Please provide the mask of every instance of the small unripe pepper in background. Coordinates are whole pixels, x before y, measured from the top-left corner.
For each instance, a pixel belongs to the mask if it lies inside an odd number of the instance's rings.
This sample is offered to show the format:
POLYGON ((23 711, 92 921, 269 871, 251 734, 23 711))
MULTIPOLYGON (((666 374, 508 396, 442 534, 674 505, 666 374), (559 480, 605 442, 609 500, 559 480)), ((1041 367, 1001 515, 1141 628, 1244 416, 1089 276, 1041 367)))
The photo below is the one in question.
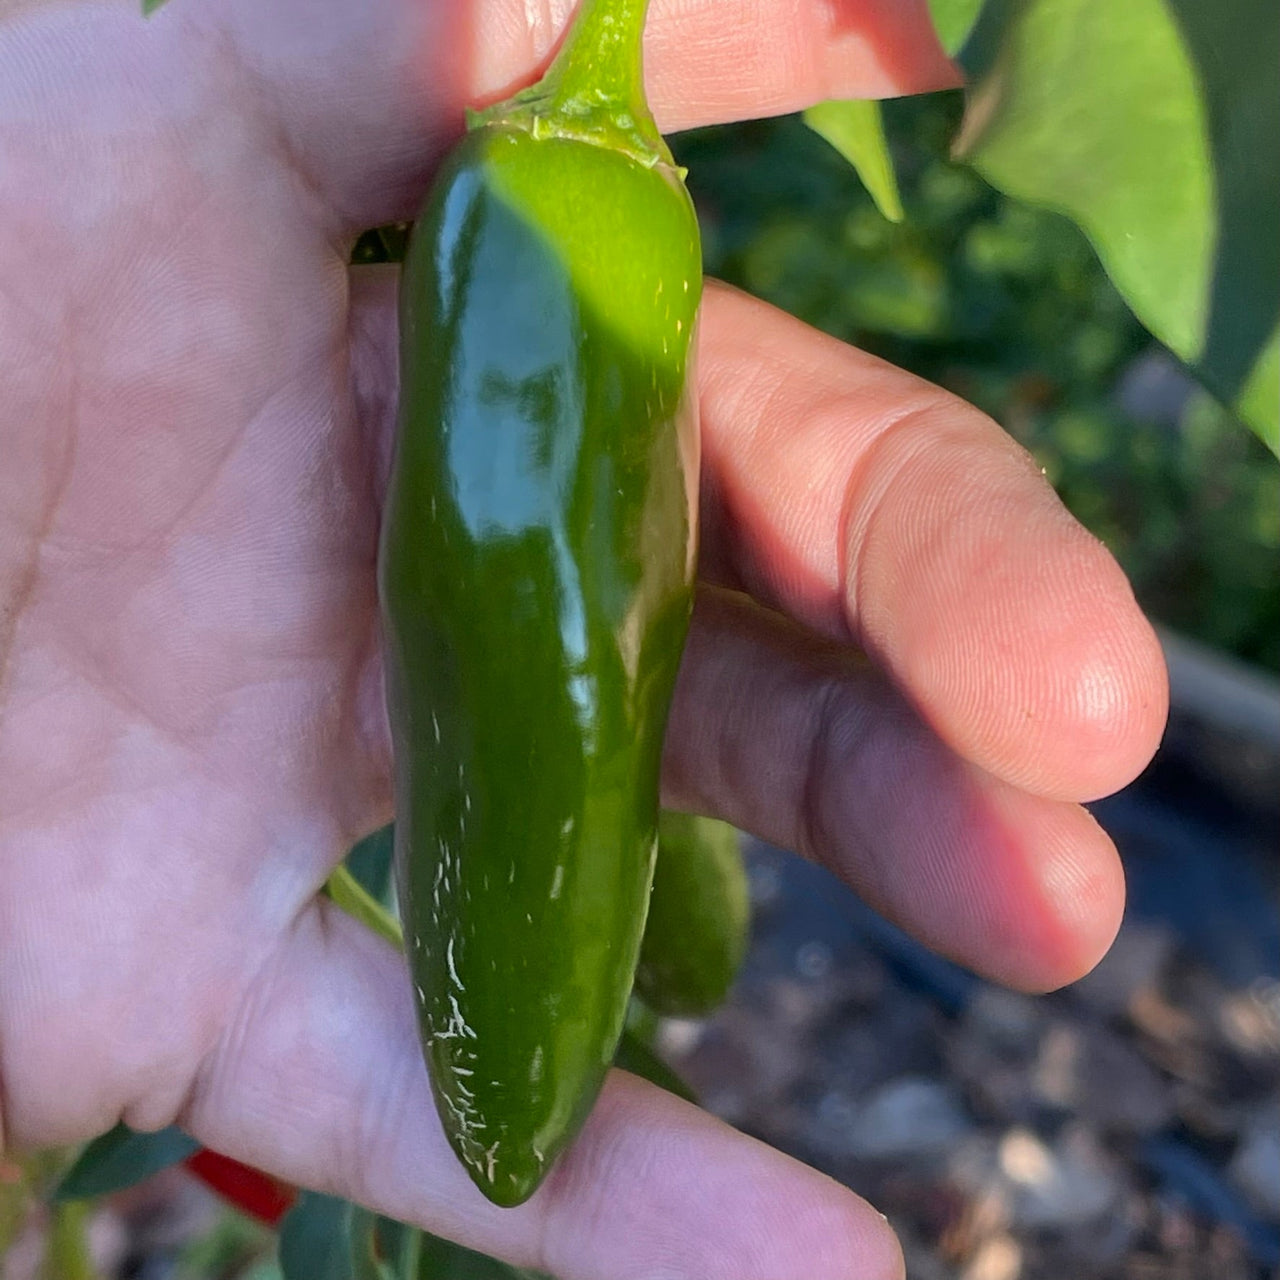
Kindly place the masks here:
POLYGON ((647 921, 635 983, 635 992, 654 1013, 679 1017, 703 1016, 717 1007, 727 995, 747 950, 750 908, 749 889, 738 833, 726 823, 700 816, 664 811, 659 820, 659 850, 647 921))
POLYGON ((475 1183, 494 1202, 511 1206, 530 1196, 587 1115, 616 1049, 634 976, 654 866, 661 743, 690 613, 696 537, 697 423, 690 364, 702 280, 697 218, 644 101, 639 57, 645 0, 587 0, 560 54, 540 83, 478 117, 444 166, 411 238, 402 276, 400 429, 379 554, 389 705, 396 757, 396 868, 406 947, 416 991, 423 1047, 444 1131, 475 1183))

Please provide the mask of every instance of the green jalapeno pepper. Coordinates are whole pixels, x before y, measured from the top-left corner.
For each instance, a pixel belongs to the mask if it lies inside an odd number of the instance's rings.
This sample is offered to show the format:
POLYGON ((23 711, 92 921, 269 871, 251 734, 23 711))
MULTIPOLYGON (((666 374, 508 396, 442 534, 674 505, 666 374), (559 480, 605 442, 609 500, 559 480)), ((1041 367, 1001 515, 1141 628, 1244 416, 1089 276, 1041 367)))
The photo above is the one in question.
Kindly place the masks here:
POLYGON ((701 1016, 713 1010, 727 995, 747 949, 749 916, 749 889, 738 834, 730 825, 706 817, 663 811, 659 823, 659 850, 644 937, 635 982, 635 992, 654 1012, 671 1016, 701 1016))
POLYGON ((540 84, 480 116, 445 164, 411 237, 401 283, 401 422, 379 553, 389 707, 395 750, 397 879, 425 1056, 444 1131, 473 1179, 490 1200, 509 1206, 528 1198, 585 1118, 615 1051, 637 962, 655 856, 659 763, 666 718, 689 618, 695 549, 698 426, 689 369, 702 272, 695 211, 643 101, 638 50, 645 0, 587 0, 564 49, 540 84))

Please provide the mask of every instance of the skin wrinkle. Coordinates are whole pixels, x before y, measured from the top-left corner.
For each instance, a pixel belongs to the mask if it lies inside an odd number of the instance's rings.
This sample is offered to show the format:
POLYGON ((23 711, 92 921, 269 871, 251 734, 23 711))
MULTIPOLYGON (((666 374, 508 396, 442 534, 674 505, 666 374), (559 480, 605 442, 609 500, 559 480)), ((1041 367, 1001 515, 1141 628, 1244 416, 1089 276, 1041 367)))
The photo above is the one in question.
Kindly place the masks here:
POLYGON ((837 870, 831 850, 838 843, 825 828, 825 807, 821 802, 823 789, 834 770, 837 728, 844 728, 849 713, 845 682, 834 674, 820 680, 811 697, 811 709, 807 718, 810 748, 802 774, 803 780, 796 797, 798 807, 792 821, 799 836, 797 852, 828 869, 837 870))
POLYGON ((39 690, 10 690, 7 702, 3 704, 6 715, 17 717, 26 714, 32 706, 43 698, 53 699, 64 697, 73 690, 77 683, 71 673, 60 673, 52 677, 45 671, 46 683, 39 690))
MULTIPOLYGON (((14 582, 5 596, 0 596, 0 710, 6 705, 6 690, 10 683, 12 658, 16 648, 19 625, 35 594, 44 547, 53 530, 74 464, 78 434, 78 419, 76 411, 78 385, 74 381, 68 388, 68 428, 62 433, 47 433, 50 443, 62 442, 61 456, 47 464, 51 477, 51 492, 42 507, 36 526, 27 537, 31 547, 13 575, 14 582)), ((44 317, 35 317, 26 303, 7 288, 0 296, 7 308, 16 309, 33 324, 44 317)), ((20 334, 22 326, 14 326, 20 334)))
MULTIPOLYGON (((88 648, 77 646, 58 646, 70 676, 79 676, 82 685, 100 695, 119 710, 131 713, 135 721, 155 731, 173 749, 192 756, 193 765, 197 763, 196 752, 215 735, 228 711, 225 703, 242 699, 245 694, 256 688, 267 688, 298 679, 299 673, 294 668, 287 676, 274 674, 250 678, 238 673, 234 685, 200 708, 201 714, 198 721, 189 717, 181 723, 168 723, 157 706, 149 704, 145 698, 126 685, 123 670, 118 678, 110 675, 115 655, 111 650, 95 653, 88 648)), ((298 655, 290 653, 280 656, 292 664, 298 655)))
MULTIPOLYGON (((216 1111, 221 1096, 243 1099, 247 1082, 240 1077, 248 1050, 265 1026, 275 1030, 282 1022, 278 1002, 309 1004, 309 993, 293 991, 297 976, 289 971, 288 952, 314 935, 321 953, 332 962, 339 962, 354 935, 359 951, 376 954, 380 962, 395 954, 387 943, 363 931, 328 901, 308 897, 283 933, 273 953, 265 958, 259 976, 246 987, 218 1042, 207 1052, 193 1076, 191 1088, 175 1121, 190 1131, 202 1131, 206 1113, 216 1111)), ((396 1046, 413 1051, 392 1055, 397 1065, 395 1082, 361 1091, 362 1103, 351 1134, 341 1125, 331 1132, 322 1178, 312 1178, 312 1188, 336 1194, 353 1185, 384 1189, 378 1200, 391 1215, 414 1220, 413 1205, 399 1181, 384 1187, 382 1148, 396 1140, 404 1126, 374 1119, 394 1109, 407 1114, 414 1085, 426 1082, 415 1043, 396 1046), (403 1090, 405 1095, 392 1109, 389 1099, 403 1090)), ((403 1023, 411 1032, 413 1015, 406 997, 396 1001, 404 1015, 403 1023)), ((259 1164, 269 1164, 268 1153, 248 1150, 240 1157, 259 1164)), ((394 956, 399 978, 397 997, 406 996, 402 960, 394 956)), ((264 1099, 269 1113, 275 1114, 270 1096, 264 1099)))
MULTIPOLYGON (((883 713, 877 729, 830 761, 862 794, 879 796, 888 818, 874 837, 858 823, 846 836, 841 856, 828 862, 877 910, 912 931, 934 950, 964 964, 968 958, 950 943, 948 933, 998 939, 1001 959, 989 962, 993 976, 1008 981, 1025 962, 1025 954, 1061 954, 1070 934, 1056 923, 1059 905, 1074 901, 1037 871, 1012 834, 1015 826, 1002 812, 1005 786, 949 757, 946 769, 939 769, 940 747, 906 750, 883 713), (934 904, 934 910, 913 913, 907 906, 911 886, 898 865, 881 861, 881 846, 901 844, 900 814, 914 809, 915 826, 926 835, 907 863, 909 875, 929 883, 931 892, 920 900, 934 904), (918 793, 914 782, 921 772, 947 779, 924 796, 918 793), (1015 903, 1041 900, 1045 907, 1037 912, 1018 912, 1015 903), (989 877, 999 868, 995 891, 989 877), (938 796, 950 797, 935 809, 938 796)), ((1061 984, 1061 977, 1036 975, 1029 983, 1013 981, 1015 986, 1045 989, 1061 984)), ((824 795, 838 796, 840 781, 829 776, 824 795)))
MULTIPOLYGON (((80 1081, 71 1096, 42 1098, 38 1084, 32 1097, 31 1080, 27 1080, 28 1108, 15 1139, 21 1148, 68 1144, 107 1130, 132 1110, 146 1111, 161 1081, 180 1078, 181 1052, 175 1052, 176 1038, 158 1039, 144 1046, 131 1035, 140 1011, 114 1000, 112 988, 86 976, 80 992, 67 1004, 68 991, 63 988, 31 992, 43 999, 29 1010, 25 1029, 29 1053, 32 1041, 47 1049, 50 1022, 68 1021, 90 1001, 109 1016, 117 1039, 109 1076, 80 1081)), ((115 947, 100 947, 100 957, 109 964, 134 960, 124 945, 128 939, 113 936, 115 947)), ((111 927, 103 911, 91 921, 94 934, 104 939, 111 927)), ((19 1018, 11 1044, 22 1062, 24 1019, 19 1018)), ((31 961, 40 957, 28 954, 25 967, 21 948, 18 954, 18 968, 32 968, 31 961)), ((75 1053, 79 1061, 98 1061, 94 1053, 75 1053)), ((55 1069, 60 1073, 64 1065, 60 1060, 55 1069)), ((185 1028, 178 1032, 176 1040, 185 1035, 185 1028)))
POLYGON ((482 108, 498 102, 533 81, 546 69, 567 30, 574 6, 571 0, 496 0, 481 8, 477 23, 476 44, 478 51, 491 51, 492 65, 486 65, 479 55, 475 71, 475 105, 482 108))
POLYGON ((371 459, 368 469, 369 495, 377 511, 382 509, 391 470, 398 409, 399 385, 399 336, 397 320, 399 269, 394 263, 351 267, 350 303, 348 330, 353 345, 349 365, 355 418, 365 456, 371 459))
POLYGON ((0 631, 0 712, 6 704, 6 688, 12 675, 11 666, 22 615, 31 605, 36 593, 44 544, 56 524, 57 516, 67 492, 78 449, 80 425, 79 416, 79 382, 72 373, 68 393, 68 418, 60 458, 52 465, 53 477, 50 495, 44 506, 40 526, 36 531, 26 565, 19 573, 17 587, 6 601, 0 601, 4 608, 2 620, 5 625, 0 631))
MULTIPOLYGON (((175 1106, 171 1122, 193 1133, 201 1130, 201 1113, 222 1094, 235 1101, 231 1106, 242 1106, 242 1090, 236 1076, 262 1010, 271 1010, 283 957, 305 931, 315 927, 323 949, 337 951, 335 942, 342 932, 335 930, 329 914, 338 910, 314 895, 323 881, 319 878, 309 894, 299 895, 291 918, 277 934, 272 946, 264 950, 256 966, 246 973, 218 1026, 216 1034, 193 1063, 181 1099, 175 1106), (233 1086, 228 1090, 222 1089, 224 1075, 229 1075, 233 1086)), ((353 1181, 345 1183, 338 1179, 328 1186, 314 1188, 340 1194, 346 1186, 368 1185, 353 1181)), ((266 1151, 260 1161, 264 1168, 271 1164, 266 1151)))
POLYGON ((275 946, 264 954, 253 981, 244 983, 237 997, 231 1002, 216 1039, 196 1063, 185 1094, 175 1111, 174 1123, 192 1133, 200 1130, 200 1110, 219 1100, 225 1063, 236 1063, 241 1059, 258 1006, 269 1004, 274 988, 273 971, 308 907, 305 902, 298 907, 293 919, 282 930, 275 946))
MULTIPOLYGON (((362 1093, 353 1124, 339 1128, 335 1133, 332 1156, 331 1185, 325 1189, 335 1194, 343 1185, 376 1186, 366 1178, 373 1163, 365 1163, 372 1155, 362 1150, 377 1131, 370 1118, 377 1115, 392 1090, 380 1081, 377 1091, 362 1093)), ((341 920, 332 904, 324 901, 305 904, 294 929, 304 928, 311 919, 317 923, 321 946, 332 955, 339 954, 343 933, 341 920)))
MULTIPOLYGON (((735 528, 756 529, 755 537, 739 535, 732 575, 766 602, 796 613, 808 624, 838 640, 858 640, 863 634, 856 587, 861 571, 851 545, 861 543, 879 500, 868 504, 863 492, 878 475, 877 458, 898 435, 898 425, 923 429, 960 405, 923 381, 899 375, 917 394, 897 396, 889 411, 868 420, 868 392, 861 388, 832 394, 831 364, 848 362, 848 349, 826 338, 830 361, 815 365, 812 384, 797 398, 795 385, 780 378, 781 368, 772 353, 749 365, 735 365, 703 391, 716 417, 753 423, 744 440, 712 441, 709 470, 718 502, 715 519, 727 518, 735 528), (827 462, 835 475, 847 474, 842 500, 822 499, 823 514, 831 507, 839 512, 828 533, 825 517, 818 532, 831 537, 831 554, 787 561, 776 546, 758 542, 770 521, 759 517, 779 505, 768 481, 778 484, 776 474, 763 483, 755 467, 738 466, 715 476, 716 464, 729 443, 739 448, 745 456, 764 451, 775 452, 779 426, 803 416, 802 455, 787 470, 808 464, 817 440, 831 440, 826 456, 841 448, 840 463, 827 462), (853 589, 853 599, 847 602, 840 593, 853 589)), ((718 283, 709 291, 714 305, 724 305, 747 296, 718 283)), ((792 537, 787 546, 813 548, 817 539, 792 537)), ((797 502, 796 509, 805 518, 809 505, 797 502)), ((748 308, 762 305, 750 299, 748 308)))
POLYGON ((399 1134, 403 1132, 418 1098, 415 1090, 423 1070, 415 1056, 417 1045, 413 1044, 399 1057, 393 1078, 386 1087, 380 1086, 369 1093, 349 1156, 355 1173, 348 1184, 381 1188, 381 1198, 389 1201, 398 1192, 393 1181, 389 1185, 384 1170, 392 1164, 392 1153, 399 1134))
MULTIPOLYGON (((710 523, 715 527, 724 526, 723 540, 730 549, 730 577, 764 603, 776 604, 783 593, 777 590, 776 579, 784 571, 795 589, 791 595, 805 594, 820 598, 825 584, 810 585, 811 576, 803 565, 785 565, 778 548, 770 548, 773 554, 760 550, 759 539, 769 526, 755 517, 765 495, 754 491, 731 467, 724 465, 721 451, 727 444, 712 438, 709 446, 704 442, 704 469, 712 475, 719 507, 710 523)), ((740 371, 743 376, 729 388, 719 386, 704 393, 704 397, 724 398, 728 404, 717 408, 731 419, 736 405, 752 405, 751 416, 763 423, 786 420, 794 410, 794 392, 771 364, 763 363, 740 371)), ((794 611, 798 602, 789 602, 794 611)))
POLYGON ((245 441, 269 411, 275 399, 288 389, 264 387, 260 405, 249 413, 244 422, 229 434, 225 444, 212 456, 211 467, 205 480, 192 491, 174 513, 162 523, 147 530, 131 550, 157 552, 170 548, 179 531, 179 526, 191 517, 215 495, 226 470, 242 449, 245 441))
MULTIPOLYGON (((361 772, 358 785, 344 776, 337 791, 356 793, 344 808, 344 830, 354 843, 393 817, 390 737, 381 667, 381 625, 375 589, 378 529, 374 522, 363 561, 366 568, 368 629, 366 645, 352 647, 343 671, 339 725, 366 745, 359 757, 374 766, 361 772)), ((343 332, 347 345, 338 353, 345 370, 344 384, 351 402, 348 420, 358 424, 351 436, 353 458, 358 445, 360 464, 356 469, 361 481, 356 499, 359 510, 380 511, 389 475, 392 432, 381 434, 382 450, 370 448, 369 422, 386 414, 394 420, 396 401, 394 393, 385 399, 380 413, 361 403, 362 390, 368 394, 368 383, 363 383, 352 337, 369 317, 348 277, 348 320, 343 332)), ((382 272, 384 280, 397 282, 398 272, 382 272)), ((387 380, 393 388, 398 387, 398 368, 396 378, 387 380)))
POLYGON ((4 809, 4 817, 6 824, 15 827, 25 825, 25 820, 35 813, 46 811, 51 804, 57 802, 65 796, 78 794, 83 786, 83 778, 70 774, 50 789, 42 791, 28 798, 27 802, 16 805, 7 803, 4 809))
POLYGON ((541 68, 561 42, 572 13, 572 6, 561 0, 520 0, 524 21, 512 25, 516 39, 526 41, 520 60, 532 68, 541 68))
POLYGON ((306 209, 306 221, 316 228, 323 228, 328 245, 334 256, 344 261, 349 257, 352 239, 349 227, 351 218, 335 209, 332 190, 312 169, 304 150, 296 143, 286 126, 287 114, 282 110, 279 92, 269 79, 256 69, 243 46, 238 46, 229 28, 223 25, 219 30, 227 48, 235 52, 230 61, 239 71, 239 77, 246 87, 263 105, 259 118, 275 121, 277 126, 271 133, 272 151, 282 162, 283 169, 292 175, 305 198, 299 203, 306 209))
POLYGON ((195 750, 187 740, 189 735, 180 729, 164 725, 156 715, 129 693, 122 679, 102 681, 101 663, 93 663, 94 671, 86 669, 87 665, 77 667, 74 661, 74 652, 64 650, 69 669, 80 676, 84 686, 92 690, 115 709, 129 714, 135 723, 144 725, 166 743, 171 749, 194 756, 195 750))
MULTIPOLYGON (((200 485, 176 516, 158 529, 149 533, 144 540, 158 547, 169 533, 214 489, 228 460, 236 453, 244 437, 266 413, 274 400, 281 392, 280 388, 264 389, 262 408, 254 412, 250 420, 232 434, 225 445, 214 459, 214 469, 205 482, 200 485)), ((130 698, 122 687, 117 684, 118 700, 123 702, 159 728, 164 728, 152 710, 137 701, 130 698)))
MULTIPOLYGON (((625 1134, 623 1130, 615 1147, 592 1144, 591 1159, 559 1163, 548 1176, 535 1202, 541 1209, 539 1228, 536 1234, 536 1256, 528 1261, 532 1269, 557 1274, 563 1262, 573 1266, 572 1243, 576 1232, 581 1232, 581 1218, 584 1214, 594 1221, 605 1221, 614 1215, 606 1198, 612 1185, 611 1170, 620 1164, 626 1167, 625 1134)), ((614 1095, 606 1083, 589 1123, 602 1128, 614 1108, 614 1095)), ((632 1164, 627 1175, 642 1182, 647 1171, 632 1164)), ((652 1155, 649 1154, 649 1170, 653 1168, 652 1155)))
POLYGON ((384 685, 381 675, 381 633, 377 610, 374 608, 369 647, 362 652, 353 652, 348 676, 350 693, 344 721, 365 745, 361 758, 369 760, 371 768, 363 772, 358 782, 344 777, 340 792, 355 792, 344 807, 343 833, 351 845, 393 820, 394 814, 392 778, 393 762, 388 744, 390 740, 384 685))
MULTIPOLYGON (((866 838, 856 822, 839 831, 831 829, 832 805, 825 799, 842 795, 849 780, 858 779, 860 792, 880 797, 890 813, 897 809, 904 778, 915 780, 918 751, 906 749, 902 733, 905 707, 893 704, 888 689, 862 689, 859 702, 849 681, 833 678, 821 684, 815 698, 823 704, 821 738, 824 748, 806 782, 808 819, 816 860, 854 885, 868 903, 901 923, 919 923, 903 917, 896 893, 888 891, 898 880, 897 868, 882 864, 880 841, 866 838)), ((934 877, 953 869, 930 840, 927 855, 914 857, 921 871, 934 877)), ((962 910, 973 895, 957 892, 959 885, 934 884, 935 895, 962 910)), ((938 830, 962 825, 952 821, 938 830)), ((907 795, 900 802, 910 804, 907 795)))
POLYGON ((23 613, 33 593, 38 575, 41 545, 44 529, 39 529, 31 540, 31 550, 25 562, 16 574, 16 584, 6 599, 0 601, 0 707, 4 706, 12 656, 15 648, 18 627, 23 613))
POLYGON ((879 428, 849 477, 839 530, 840 576, 844 621, 849 637, 883 661, 886 655, 878 648, 876 638, 868 634, 862 615, 861 602, 865 597, 864 583, 870 534, 885 504, 922 446, 919 442, 925 430, 947 407, 931 396, 924 404, 904 404, 879 428), (893 465, 891 456, 900 438, 909 435, 918 437, 893 465), (887 457, 889 463, 888 476, 879 474, 887 457))
POLYGON ((336 858, 338 850, 335 847, 335 851, 334 855, 336 858))

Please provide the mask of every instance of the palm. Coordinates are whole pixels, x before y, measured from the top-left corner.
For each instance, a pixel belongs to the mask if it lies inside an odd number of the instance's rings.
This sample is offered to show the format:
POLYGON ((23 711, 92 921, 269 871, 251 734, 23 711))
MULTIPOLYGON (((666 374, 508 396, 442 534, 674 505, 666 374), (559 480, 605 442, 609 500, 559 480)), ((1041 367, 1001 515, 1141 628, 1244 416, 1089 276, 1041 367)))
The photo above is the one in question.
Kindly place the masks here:
MULTIPOLYGON (((354 231, 410 212, 457 107, 528 75, 559 23, 528 24, 524 2, 177 0, 144 29, 132 5, 0 0, 0 1023, 0 1142, 76 1142, 123 1118, 140 1127, 179 1121, 207 1143, 304 1184, 335 1190, 473 1245, 565 1275, 892 1276, 899 1263, 879 1219, 846 1193, 659 1093, 615 1075, 578 1144, 528 1206, 501 1214, 479 1202, 433 1121, 399 958, 314 896, 345 847, 388 816, 388 753, 376 640, 373 562, 394 399, 394 279, 345 267, 354 231)), ((745 299, 712 288, 702 322, 707 567, 808 628, 805 633, 725 592, 703 595, 668 739, 669 796, 824 858, 874 902, 934 945, 1005 980, 1033 987, 1069 980, 1106 946, 1121 902, 1112 849, 1072 801, 1122 783, 1149 755, 1164 709, 1159 657, 1114 565, 1064 517, 1032 468, 974 411, 745 299), (839 651, 853 633, 878 657, 893 685, 839 651)), ((831 3, 656 3, 651 44, 655 106, 667 127, 795 107, 830 93, 910 91, 947 78, 920 5, 864 6, 862 24, 831 23, 831 3), (708 61, 730 32, 737 56, 708 61)))
MULTIPOLYGON (((243 986, 381 799, 358 755, 379 706, 367 674, 372 644, 375 521, 371 455, 359 440, 348 356, 345 265, 303 213, 299 174, 266 164, 254 142, 272 123, 234 108, 237 67, 229 62, 192 104, 207 125, 157 147, 156 129, 177 106, 161 83, 122 116, 110 81, 78 105, 75 129, 59 130, 31 160, 59 156, 55 181, 6 184, 5 210, 18 197, 32 238, 5 238, 0 319, 6 368, 41 381, 28 411, 6 418, 6 443, 38 464, 24 474, 6 470, 4 572, 16 591, 0 648, 0 832, 20 854, 8 865, 4 905, 22 901, 26 915, 4 919, 3 946, 24 959, 4 977, 40 974, 42 1027, 26 1069, 7 1082, 11 1108, 31 1105, 44 1126, 67 1138, 101 1126, 138 1098, 166 1099, 156 1120, 211 1046, 243 986), (92 227, 72 240, 58 180, 77 171, 96 208, 92 227), (107 117, 126 154, 101 165, 93 121, 107 117), (116 1063, 101 1063, 111 1088, 84 1072, 81 1052, 99 1060, 106 1045, 116 1063), (113 962, 76 943, 91 937, 110 945, 113 962)), ((127 49, 103 53, 125 65, 127 49)))

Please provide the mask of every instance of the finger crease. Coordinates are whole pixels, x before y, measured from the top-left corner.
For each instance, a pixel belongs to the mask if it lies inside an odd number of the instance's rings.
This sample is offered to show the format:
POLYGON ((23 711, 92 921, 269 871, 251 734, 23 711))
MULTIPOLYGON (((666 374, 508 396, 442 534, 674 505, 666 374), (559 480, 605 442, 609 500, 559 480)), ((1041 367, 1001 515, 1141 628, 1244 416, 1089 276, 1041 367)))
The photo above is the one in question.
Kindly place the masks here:
POLYGON ((6 1119, 6 1095, 3 1066, 3 1044, 0 1042, 0 1159, 3 1159, 6 1146, 6 1134, 8 1130, 6 1119))
POLYGON ((202 1055, 196 1061, 186 1088, 175 1111, 174 1123, 190 1133, 189 1122, 217 1086, 220 1059, 229 1062, 234 1072, 237 1055, 236 1044, 245 1040, 251 1031, 263 983, 271 967, 275 964, 299 927, 302 916, 313 899, 306 899, 290 921, 280 932, 272 945, 265 948, 257 964, 250 967, 245 974, 235 1001, 222 1023, 222 1028, 202 1055))
POLYGON ((836 725, 844 718, 845 692, 843 681, 836 675, 823 680, 813 695, 806 738, 810 745, 798 798, 799 810, 793 823, 799 842, 798 853, 822 865, 829 866, 833 863, 824 850, 829 837, 821 817, 824 782, 830 768, 836 725))
POLYGON ((887 448, 908 431, 919 432, 920 425, 938 410, 938 402, 930 401, 908 407, 893 415, 879 431, 874 441, 863 451, 847 482, 839 529, 840 545, 838 549, 845 620, 851 637, 860 643, 865 642, 865 632, 859 621, 865 595, 864 582, 870 531, 901 477, 915 459, 919 445, 902 449, 885 457, 887 448))

